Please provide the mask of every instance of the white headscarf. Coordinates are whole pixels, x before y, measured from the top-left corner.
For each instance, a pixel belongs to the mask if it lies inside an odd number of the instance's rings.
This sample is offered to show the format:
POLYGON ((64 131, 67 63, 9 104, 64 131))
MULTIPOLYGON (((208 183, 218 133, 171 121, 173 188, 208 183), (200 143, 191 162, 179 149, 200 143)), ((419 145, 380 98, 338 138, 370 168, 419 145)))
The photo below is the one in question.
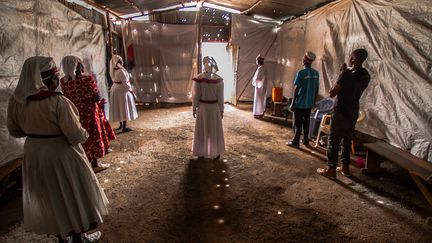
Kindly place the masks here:
POLYGON ((62 61, 61 63, 62 69, 65 75, 64 80, 66 83, 70 77, 73 81, 74 80, 76 75, 75 74, 76 68, 78 64, 81 60, 77 57, 73 56, 65 56, 62 61))
POLYGON ((218 66, 214 58, 210 56, 205 56, 203 59, 203 64, 204 72, 195 77, 197 78, 196 79, 203 79, 213 80, 222 79, 222 77, 221 77, 215 73, 219 70, 218 67, 218 66))
POLYGON ((212 69, 212 73, 215 73, 219 71, 218 66, 214 58, 210 56, 205 56, 203 59, 204 70, 207 70, 204 68, 209 67, 213 68, 212 69))
POLYGON ((48 87, 44 84, 42 80, 41 73, 56 68, 56 64, 51 57, 36 56, 26 59, 22 68, 18 84, 13 94, 14 99, 19 103, 26 104, 27 100, 27 97, 37 94, 42 89, 48 90, 48 87))
POLYGON ((109 71, 111 79, 114 79, 115 75, 114 77, 114 72, 115 68, 117 65, 117 64, 120 60, 123 61, 122 57, 118 55, 113 55, 112 59, 111 57, 110 65, 110 69, 109 71))

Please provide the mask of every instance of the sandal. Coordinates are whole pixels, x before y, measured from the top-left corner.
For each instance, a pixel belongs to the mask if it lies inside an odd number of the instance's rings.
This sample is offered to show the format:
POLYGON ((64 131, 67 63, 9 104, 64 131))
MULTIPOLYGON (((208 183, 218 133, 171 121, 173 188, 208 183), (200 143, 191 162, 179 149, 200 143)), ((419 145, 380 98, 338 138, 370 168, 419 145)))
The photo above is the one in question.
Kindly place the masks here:
POLYGON ((92 233, 86 233, 82 234, 82 241, 85 243, 93 243, 98 242, 101 237, 101 233, 102 235, 101 231, 96 231, 92 233))
POLYGON ((319 168, 317 169, 317 173, 323 176, 333 180, 336 179, 336 170, 335 168, 331 168, 327 167, 328 168, 319 168))
POLYGON ((105 164, 101 163, 96 166, 92 166, 92 168, 95 174, 96 173, 97 173, 107 169, 110 167, 110 164, 105 164))

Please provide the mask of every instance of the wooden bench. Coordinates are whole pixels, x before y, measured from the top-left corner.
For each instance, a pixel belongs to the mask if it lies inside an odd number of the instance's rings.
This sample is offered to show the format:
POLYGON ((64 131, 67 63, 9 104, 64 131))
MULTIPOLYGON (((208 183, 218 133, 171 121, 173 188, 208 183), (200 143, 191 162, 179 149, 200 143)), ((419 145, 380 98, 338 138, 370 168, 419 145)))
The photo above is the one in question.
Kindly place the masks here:
POLYGON ((380 141, 363 144, 367 148, 366 167, 361 172, 365 174, 370 174, 385 171, 379 165, 386 159, 398 165, 408 171, 408 172, 418 187, 431 206, 432 204, 432 194, 430 190, 432 183, 432 163, 423 160, 407 152, 397 148, 387 143, 380 141))
POLYGON ((22 165, 23 161, 22 159, 16 159, 0 167, 0 198, 2 198, 2 195, 10 189, 8 188, 10 188, 15 185, 16 181, 12 181, 13 174, 19 172, 20 169, 22 165))

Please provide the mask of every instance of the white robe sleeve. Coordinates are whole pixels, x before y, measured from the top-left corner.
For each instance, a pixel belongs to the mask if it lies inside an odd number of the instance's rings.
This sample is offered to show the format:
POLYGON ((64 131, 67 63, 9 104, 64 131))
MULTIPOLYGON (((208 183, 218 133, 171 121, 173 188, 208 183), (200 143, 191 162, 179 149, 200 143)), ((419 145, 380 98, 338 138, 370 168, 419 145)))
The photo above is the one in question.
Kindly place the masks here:
POLYGON ((223 112, 224 110, 224 84, 222 81, 218 86, 217 97, 218 95, 218 103, 220 111, 223 112))
POLYGON ((129 73, 124 69, 120 69, 115 72, 116 80, 118 82, 122 82, 122 85, 126 91, 132 90, 131 83, 130 85, 129 78, 129 73))
POLYGON ((201 88, 199 83, 195 81, 193 81, 192 95, 193 99, 192 101, 193 105, 193 110, 196 110, 199 106, 200 101, 201 97, 201 88))
POLYGON ((16 102, 12 97, 9 101, 7 115, 7 127, 9 132, 11 136, 19 138, 20 137, 24 137, 26 136, 24 132, 20 127, 17 122, 16 114, 16 110, 15 105, 16 107, 16 102))
POLYGON ((252 85, 258 88, 262 88, 264 83, 265 76, 263 66, 259 66, 256 71, 256 72, 252 81, 252 85))
POLYGON ((72 102, 66 98, 60 95, 57 107, 57 118, 59 126, 62 132, 68 140, 70 144, 74 145, 80 143, 84 143, 87 139, 89 135, 87 131, 81 126, 78 110, 72 102))

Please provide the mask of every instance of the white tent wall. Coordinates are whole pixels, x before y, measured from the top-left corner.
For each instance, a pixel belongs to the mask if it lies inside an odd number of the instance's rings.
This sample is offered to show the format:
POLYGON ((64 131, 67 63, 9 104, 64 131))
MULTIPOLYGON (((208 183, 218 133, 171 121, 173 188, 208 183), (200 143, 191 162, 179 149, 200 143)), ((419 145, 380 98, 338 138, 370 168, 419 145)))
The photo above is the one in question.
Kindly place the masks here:
POLYGON ((105 73, 106 46, 102 27, 87 21, 82 17, 55 0, 19 0, 1 0, 0 5, 0 123, 0 165, 22 156, 24 140, 10 137, 6 127, 7 104, 16 86, 24 60, 29 57, 39 55, 53 57, 59 67, 62 58, 67 55, 74 55, 82 58, 85 66, 96 77, 101 96, 108 101, 108 91, 105 73))
POLYGON ((231 44, 240 46, 238 61, 239 63, 237 73, 237 90, 236 92, 238 101, 253 101, 253 87, 251 84, 251 80, 257 68, 256 61, 257 54, 259 54, 265 57, 265 66, 268 71, 267 74, 269 88, 267 94, 269 97, 271 94, 271 86, 280 84, 275 77, 276 72, 271 71, 276 69, 275 54, 274 44, 277 36, 277 29, 276 24, 260 22, 251 17, 239 15, 233 15, 231 31, 231 44))
POLYGON ((132 70, 133 83, 136 88, 138 99, 143 102, 153 102, 182 103, 191 101, 191 94, 192 80, 193 76, 197 74, 197 61, 198 29, 198 25, 189 25, 150 23, 134 21, 127 21, 123 27, 123 33, 125 42, 128 40, 133 43, 135 66, 132 70))
POLYGON ((296 72, 302 65, 302 56, 307 51, 314 51, 317 55, 317 59, 312 66, 321 73, 319 95, 326 98, 334 79, 339 75, 339 68, 347 59, 351 51, 357 48, 365 48, 369 53, 369 57, 365 64, 371 75, 371 82, 362 97, 360 109, 366 112, 366 119, 357 125, 356 129, 362 132, 384 140, 423 159, 432 162, 432 44, 432 6, 429 0, 343 0, 337 1, 283 25, 278 34, 277 48, 278 75, 277 79, 284 80, 287 84, 283 94, 291 97, 293 82, 296 72))

